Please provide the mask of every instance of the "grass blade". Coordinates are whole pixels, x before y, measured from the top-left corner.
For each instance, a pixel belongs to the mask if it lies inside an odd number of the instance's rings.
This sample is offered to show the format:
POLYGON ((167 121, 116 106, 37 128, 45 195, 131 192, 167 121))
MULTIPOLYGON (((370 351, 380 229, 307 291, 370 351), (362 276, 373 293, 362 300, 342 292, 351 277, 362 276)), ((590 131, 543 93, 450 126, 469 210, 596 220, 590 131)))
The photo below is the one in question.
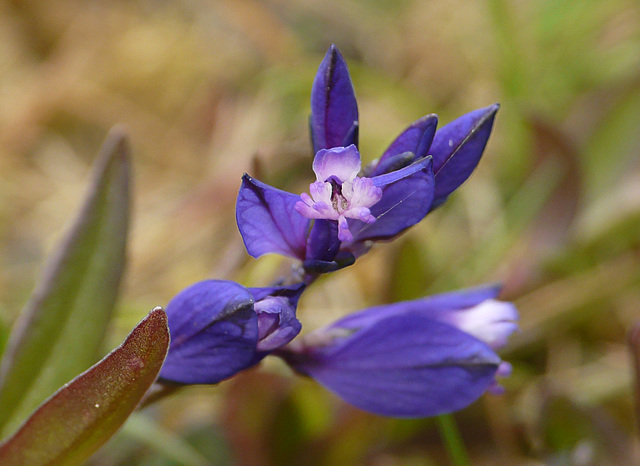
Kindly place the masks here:
POLYGON ((129 149, 123 130, 115 129, 108 136, 97 161, 89 193, 79 214, 59 248, 50 260, 28 303, 23 310, 10 336, 0 367, 0 432, 6 434, 17 427, 43 400, 64 383, 89 367, 98 360, 106 329, 112 314, 124 266, 129 219, 129 149))

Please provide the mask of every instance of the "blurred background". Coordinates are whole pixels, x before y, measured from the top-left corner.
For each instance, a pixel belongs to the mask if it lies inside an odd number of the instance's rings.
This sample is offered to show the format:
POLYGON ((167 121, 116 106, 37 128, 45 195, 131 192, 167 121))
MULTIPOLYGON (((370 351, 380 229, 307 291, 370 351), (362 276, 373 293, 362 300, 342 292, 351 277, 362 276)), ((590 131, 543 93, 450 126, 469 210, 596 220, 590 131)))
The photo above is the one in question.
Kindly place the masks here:
MULTIPOLYGON (((0 347, 33 287, 45 257, 53 248, 84 197, 90 166, 110 126, 122 122, 130 133, 134 160, 134 218, 127 273, 105 353, 119 343, 141 317, 191 283, 207 278, 233 279, 249 286, 265 286, 290 270, 291 262, 280 257, 248 258, 235 225, 234 203, 243 171, 288 191, 303 192, 313 178, 307 123, 311 82, 329 44, 336 43, 348 62, 359 104, 361 152, 366 163, 376 158, 405 126, 427 113, 439 113, 441 125, 473 109, 501 102, 491 139, 476 174, 443 206, 392 244, 380 244, 353 267, 319 280, 303 297, 298 313, 306 332, 362 307, 496 281, 505 283, 503 298, 515 301, 521 313, 521 331, 501 354, 515 366, 503 397, 487 396, 453 416, 472 464, 634 464, 637 387, 626 342, 627 331, 640 317, 640 7, 637 1, 471 0, 190 0, 162 1, 0 0, 0 347)), ((278 360, 267 360, 259 367, 214 387, 191 387, 138 414, 91 460, 95 465, 246 464, 339 464, 416 465, 447 464, 450 460, 436 420, 389 420, 353 409, 311 381, 297 378, 278 360)))

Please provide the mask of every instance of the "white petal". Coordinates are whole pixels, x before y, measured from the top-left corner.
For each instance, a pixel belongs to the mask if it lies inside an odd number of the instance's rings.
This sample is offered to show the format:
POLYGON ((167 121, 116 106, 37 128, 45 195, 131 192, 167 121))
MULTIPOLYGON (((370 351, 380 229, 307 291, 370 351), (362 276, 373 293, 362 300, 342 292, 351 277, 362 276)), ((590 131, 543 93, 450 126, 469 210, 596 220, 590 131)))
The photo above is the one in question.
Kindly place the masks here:
POLYGON ((517 321, 518 319, 518 311, 512 303, 489 299, 473 307, 451 314, 452 323, 457 327, 483 341, 495 350, 506 345, 509 336, 518 329, 517 321))

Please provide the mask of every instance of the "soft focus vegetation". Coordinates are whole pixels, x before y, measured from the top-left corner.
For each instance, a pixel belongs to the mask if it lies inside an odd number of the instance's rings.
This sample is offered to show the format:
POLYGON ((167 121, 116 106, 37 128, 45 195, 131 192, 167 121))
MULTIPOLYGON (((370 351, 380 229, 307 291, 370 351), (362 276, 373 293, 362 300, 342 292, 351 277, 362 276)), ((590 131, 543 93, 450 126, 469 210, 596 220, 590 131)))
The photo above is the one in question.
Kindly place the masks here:
MULTIPOLYGON (((0 348, 33 287, 43 262, 81 202, 90 166, 109 128, 119 122, 128 127, 133 149, 133 220, 128 266, 116 316, 102 354, 117 345, 145 314, 189 284, 205 278, 233 279, 251 287, 265 285, 289 271, 290 261, 276 257, 249 259, 235 225, 234 203, 243 171, 275 186, 300 193, 313 178, 307 128, 311 82, 329 43, 336 43, 349 63, 360 108, 361 148, 365 161, 374 160, 406 125, 427 113, 439 113, 442 124, 471 110, 497 102, 502 104, 489 145, 475 175, 443 206, 393 244, 379 245, 353 267, 321 279, 301 299, 299 315, 306 331, 366 306, 495 281, 505 283, 503 298, 514 300, 522 313, 521 331, 502 354, 515 366, 503 397, 488 396, 453 417, 473 464, 516 464, 535 461, 563 464, 634 464, 637 389, 625 334, 640 316, 640 5, 635 0, 561 2, 553 0, 431 0, 305 0, 134 1, 18 0, 0 2, 0 348)), ((311 381, 293 377, 280 361, 269 361, 216 387, 191 387, 139 413, 94 457, 93 464, 442 464, 449 460, 437 422, 432 419, 406 421, 378 418, 346 405, 311 381)))

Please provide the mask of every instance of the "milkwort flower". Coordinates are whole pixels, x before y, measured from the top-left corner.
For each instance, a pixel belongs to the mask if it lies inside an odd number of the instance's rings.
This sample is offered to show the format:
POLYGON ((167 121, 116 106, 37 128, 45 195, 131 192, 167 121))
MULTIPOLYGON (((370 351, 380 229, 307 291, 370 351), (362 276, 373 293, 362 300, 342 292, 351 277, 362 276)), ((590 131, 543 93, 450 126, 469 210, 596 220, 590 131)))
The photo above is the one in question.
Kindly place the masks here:
POLYGON ((331 46, 319 68, 312 87, 311 99, 310 132, 315 155, 313 166, 317 180, 310 185, 309 194, 296 195, 273 188, 245 174, 236 205, 236 219, 248 253, 255 258, 268 253, 278 253, 301 260, 306 271, 329 272, 349 264, 369 249, 373 241, 389 240, 420 221, 432 210, 444 202, 449 195, 468 178, 478 163, 490 134, 498 105, 476 110, 455 120, 436 131, 437 115, 427 115, 412 124, 396 138, 377 161, 360 173, 361 163, 358 147, 358 108, 347 65, 336 47, 331 46))
POLYGON ((328 326, 296 340, 274 353, 282 358, 297 372, 311 377, 351 404, 376 414, 394 417, 426 417, 459 410, 472 403, 486 391, 500 392, 496 377, 507 376, 511 369, 494 351, 505 345, 508 338, 517 328, 518 312, 512 304, 495 300, 499 292, 498 287, 493 286, 454 292, 411 301, 374 307, 347 316, 328 326))
POLYGON ((182 384, 214 384, 232 376, 238 372, 256 364, 271 351, 290 342, 300 332, 301 326, 295 314, 298 299, 304 288, 301 284, 288 287, 246 288, 234 282, 219 280, 206 280, 189 286, 176 295, 166 307, 171 338, 170 348, 159 376, 160 381, 182 384))

